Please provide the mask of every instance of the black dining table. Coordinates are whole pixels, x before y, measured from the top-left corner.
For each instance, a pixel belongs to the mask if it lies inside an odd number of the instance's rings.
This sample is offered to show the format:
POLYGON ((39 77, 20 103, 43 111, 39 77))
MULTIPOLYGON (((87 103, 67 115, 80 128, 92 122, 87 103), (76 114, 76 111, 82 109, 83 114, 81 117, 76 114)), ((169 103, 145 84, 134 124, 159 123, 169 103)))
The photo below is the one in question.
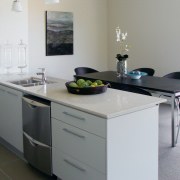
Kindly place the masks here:
POLYGON ((159 96, 160 97, 167 97, 170 99, 171 109, 171 125, 172 147, 175 147, 177 142, 177 138, 178 134, 177 133, 175 119, 176 99, 180 94, 180 80, 167 78, 163 77, 149 76, 143 76, 139 79, 131 79, 129 76, 125 77, 117 77, 117 75, 116 71, 102 71, 104 72, 87 73, 89 74, 79 75, 74 75, 74 77, 78 79, 81 78, 94 80, 98 79, 110 83, 112 88, 118 89, 121 90, 125 90, 129 88, 138 88, 143 89, 159 96))

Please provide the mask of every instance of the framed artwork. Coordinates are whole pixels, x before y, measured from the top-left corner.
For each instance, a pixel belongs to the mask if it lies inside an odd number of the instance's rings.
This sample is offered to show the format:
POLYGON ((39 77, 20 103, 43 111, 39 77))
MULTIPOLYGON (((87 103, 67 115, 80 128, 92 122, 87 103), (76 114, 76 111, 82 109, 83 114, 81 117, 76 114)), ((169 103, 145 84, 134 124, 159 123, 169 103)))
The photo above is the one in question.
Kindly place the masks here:
POLYGON ((73 53, 73 14, 70 12, 66 12, 50 11, 46 11, 46 56, 63 55, 72 55, 73 53))

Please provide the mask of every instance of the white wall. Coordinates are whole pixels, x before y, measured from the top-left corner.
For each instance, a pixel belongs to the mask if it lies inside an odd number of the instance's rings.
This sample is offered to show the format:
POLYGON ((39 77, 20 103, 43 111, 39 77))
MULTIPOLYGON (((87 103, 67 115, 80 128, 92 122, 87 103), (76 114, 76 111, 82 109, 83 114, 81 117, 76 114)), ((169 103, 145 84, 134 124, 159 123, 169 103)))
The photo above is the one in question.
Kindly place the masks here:
MULTIPOLYGON (((13 45, 12 58, 13 68, 10 69, 10 72, 15 72, 19 71, 20 72, 17 68, 18 58, 17 49, 17 45, 20 41, 20 39, 22 39, 24 43, 28 44, 28 5, 27 0, 21 0, 23 7, 23 12, 15 12, 11 11, 12 3, 14 1, 10 0, 0 0, 0 23, 1 21, 0 30, 0 45, 1 47, 7 42, 13 45)), ((0 73, 4 73, 6 72, 4 68, 3 67, 3 53, 4 52, 0 51, 0 73)))
MULTIPOLYGON (((17 68, 17 45, 20 39, 23 39, 28 45, 29 54, 28 55, 30 70, 37 73, 37 67, 46 67, 48 75, 69 79, 71 79, 73 74, 73 69, 77 66, 90 66, 100 70, 106 70, 108 65, 109 69, 115 69, 116 61, 115 57, 118 52, 116 41, 115 28, 119 25, 122 30, 128 32, 128 41, 131 46, 129 54, 128 65, 129 70, 138 67, 153 67, 156 71, 156 75, 163 75, 169 72, 175 71, 179 71, 180 67, 179 61, 180 57, 179 49, 180 45, 180 25, 179 21, 180 13, 179 9, 180 3, 178 0, 171 1, 167 0, 138 0, 134 1, 130 0, 75 0, 62 0, 60 4, 56 5, 45 5, 43 0, 21 0, 24 8, 23 12, 19 13, 11 12, 12 0, 0 0, 0 18, 1 22, 0 31, 0 45, 3 45, 7 40, 14 45, 13 50, 13 63, 14 67, 11 71, 19 71, 17 68), (56 11, 62 11, 73 12, 74 16, 74 55, 62 56, 45 56, 45 10, 56 11), (108 42, 107 39, 107 32, 108 34, 108 42)), ((0 73, 4 73, 5 71, 0 63, 0 73)), ((3 61, 0 54, 0 62, 3 61)))
POLYGON ((160 76, 170 72, 176 71, 180 71, 180 19, 179 21, 180 13, 180 1, 176 0, 171 1, 167 0, 109 0, 108 9, 109 7, 109 15, 108 13, 109 21, 108 27, 109 33, 109 39, 108 43, 109 47, 109 69, 115 69, 116 62, 115 57, 118 51, 115 41, 115 30, 116 26, 120 26, 121 29, 128 32, 128 43, 132 46, 129 53, 130 57, 128 60, 128 66, 129 70, 138 67, 153 67, 156 71, 156 75, 160 76))
POLYGON ((48 75, 72 80, 74 73, 74 68, 78 66, 88 66, 100 70, 107 70, 107 0, 62 0, 60 4, 50 5, 45 5, 42 0, 29 0, 29 17, 28 21, 29 25, 29 56, 30 70, 37 73, 37 68, 42 67, 46 67, 48 75), (74 18, 74 55, 52 56, 45 56, 45 10, 54 11, 73 12, 74 18))

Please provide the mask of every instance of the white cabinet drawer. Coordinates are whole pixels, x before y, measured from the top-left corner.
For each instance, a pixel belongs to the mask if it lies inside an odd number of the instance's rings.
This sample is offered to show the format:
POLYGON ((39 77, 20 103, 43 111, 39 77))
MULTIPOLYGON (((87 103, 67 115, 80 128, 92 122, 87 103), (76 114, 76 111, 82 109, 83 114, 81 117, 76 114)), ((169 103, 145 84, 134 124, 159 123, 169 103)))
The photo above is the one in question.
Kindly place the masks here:
POLYGON ((53 174, 54 174, 63 180, 106 180, 106 178, 105 174, 101 173, 98 171, 83 163, 75 159, 60 151, 55 148, 53 148, 53 174))
POLYGON ((51 116, 56 119, 60 120, 64 122, 74 126, 85 130, 105 138, 106 136, 106 119, 101 118, 84 112, 78 110, 62 105, 56 103, 52 103, 51 106, 51 116))
POLYGON ((77 128, 52 118, 52 133, 53 131, 52 138, 52 146, 57 148, 61 150, 62 152, 66 153, 82 162, 83 162, 91 166, 104 173, 105 173, 106 167, 106 144, 105 139, 77 128))

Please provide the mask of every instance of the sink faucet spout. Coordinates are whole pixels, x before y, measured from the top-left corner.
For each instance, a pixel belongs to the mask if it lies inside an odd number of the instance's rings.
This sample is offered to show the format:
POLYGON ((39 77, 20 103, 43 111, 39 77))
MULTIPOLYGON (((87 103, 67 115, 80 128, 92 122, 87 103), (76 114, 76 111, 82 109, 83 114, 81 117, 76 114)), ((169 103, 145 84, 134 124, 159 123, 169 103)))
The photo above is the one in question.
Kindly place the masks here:
POLYGON ((45 70, 45 68, 37 68, 42 70, 40 71, 42 72, 35 73, 38 75, 42 75, 42 81, 45 85, 46 81, 45 70))

